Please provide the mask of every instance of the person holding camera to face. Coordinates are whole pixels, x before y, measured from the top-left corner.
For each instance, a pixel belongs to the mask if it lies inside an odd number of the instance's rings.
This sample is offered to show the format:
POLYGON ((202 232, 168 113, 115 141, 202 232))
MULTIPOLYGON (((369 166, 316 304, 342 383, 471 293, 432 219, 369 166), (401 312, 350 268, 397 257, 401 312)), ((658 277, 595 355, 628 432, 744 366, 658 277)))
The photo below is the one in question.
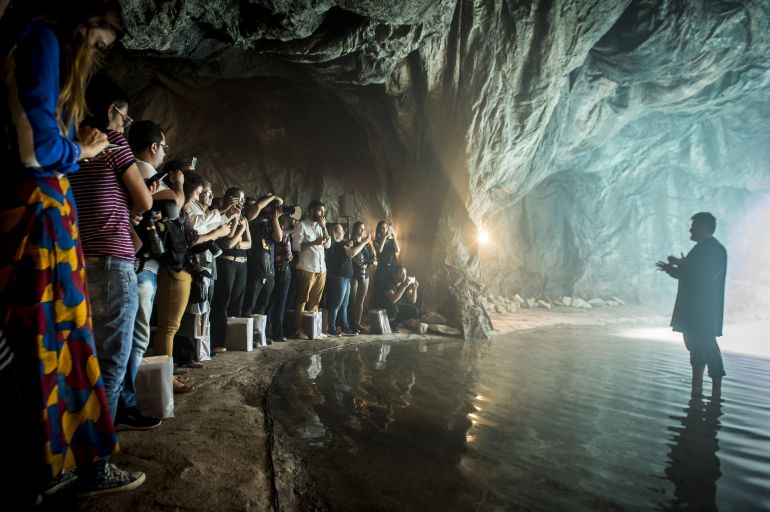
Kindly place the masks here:
POLYGON ((376 260, 376 268, 374 276, 374 295, 377 296, 383 294, 383 288, 391 276, 392 270, 398 263, 398 256, 400 252, 400 247, 398 243, 396 234, 392 226, 384 220, 378 222, 375 233, 374 245, 376 260))
MULTIPOLYGON (((181 171, 184 178, 183 190, 186 199, 176 221, 166 223, 166 252, 162 258, 162 266, 158 275, 158 305, 157 309, 158 327, 155 337, 155 355, 164 355, 173 356, 173 343, 189 301, 194 276, 200 278, 202 271, 197 258, 197 253, 215 240, 228 234, 231 230, 225 225, 204 234, 198 233, 186 212, 190 205, 198 200, 203 187, 203 177, 191 171, 181 171), (173 259, 169 257, 168 251, 178 252, 173 259), (179 236, 173 238, 174 229, 179 236)), ((173 176, 182 168, 187 167, 182 161, 167 162, 165 167, 173 176)), ((179 380, 176 385, 178 392, 190 390, 179 380)))
POLYGON ((385 283, 379 295, 375 296, 375 306, 381 308, 386 309, 394 332, 398 332, 396 325, 401 322, 420 317, 420 312, 418 306, 418 293, 419 283, 415 277, 408 276, 406 268, 401 265, 397 265, 391 269, 391 274, 385 283))
POLYGON ((292 236, 297 224, 299 215, 296 211, 294 216, 282 213, 280 220, 283 237, 280 243, 275 244, 274 257, 275 281, 274 289, 268 303, 267 312, 269 325, 268 330, 272 335, 272 340, 280 342, 286 341, 283 328, 286 305, 292 278, 291 266, 295 256, 292 250, 292 236))
POLYGON ((350 283, 350 294, 348 310, 348 314, 351 325, 354 331, 358 332, 362 332, 361 320, 369 284, 369 267, 376 262, 375 257, 375 252, 372 241, 368 233, 364 222, 359 221, 353 224, 352 233, 352 241, 353 245, 366 241, 366 243, 357 255, 352 258, 353 268, 353 277, 350 283))
POLYGON ((296 325, 298 329, 296 337, 300 339, 308 339, 301 329, 302 318, 305 311, 317 311, 322 296, 326 281, 326 266, 324 249, 331 248, 331 239, 327 230, 325 215, 325 206, 321 201, 315 200, 308 204, 308 218, 298 224, 293 242, 295 251, 300 252, 299 261, 296 268, 297 286, 296 325))
POLYGON ((358 335, 357 331, 350 328, 347 311, 350 292, 351 281, 354 276, 354 269, 352 261, 369 242, 369 236, 365 235, 355 242, 344 240, 344 230, 342 224, 336 224, 333 229, 333 242, 329 251, 327 259, 328 282, 327 289, 327 306, 329 310, 329 317, 328 336, 338 336, 337 325, 337 319, 339 315, 343 335, 350 336, 358 335))
POLYGON ((283 234, 279 220, 282 211, 283 199, 269 193, 257 200, 253 199, 248 200, 244 211, 252 238, 252 246, 248 253, 247 270, 247 279, 242 311, 240 316, 247 317, 253 314, 265 314, 268 302, 272 293, 275 281, 274 257, 275 251, 275 243, 281 242, 283 234))
POLYGON ((222 210, 228 220, 229 233, 217 240, 217 244, 222 250, 222 254, 216 259, 217 277, 211 308, 211 333, 212 355, 226 351, 225 346, 227 327, 227 317, 240 317, 242 310, 244 293, 247 276, 247 256, 252 244, 248 221, 241 213, 245 204, 245 193, 238 187, 232 187, 225 191, 222 201, 222 210))

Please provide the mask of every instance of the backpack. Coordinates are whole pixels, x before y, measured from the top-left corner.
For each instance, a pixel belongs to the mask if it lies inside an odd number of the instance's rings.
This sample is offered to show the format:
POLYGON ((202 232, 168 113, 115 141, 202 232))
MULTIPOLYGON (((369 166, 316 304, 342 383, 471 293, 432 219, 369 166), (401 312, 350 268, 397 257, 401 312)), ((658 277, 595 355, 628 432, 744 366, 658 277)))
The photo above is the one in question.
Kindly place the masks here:
POLYGON ((137 273, 143 270, 145 262, 155 257, 147 246, 147 240, 142 238, 143 226, 153 223, 149 219, 160 213, 163 218, 154 221, 156 225, 156 231, 163 245, 163 252, 157 259, 159 263, 168 268, 177 272, 190 267, 189 262, 191 257, 188 253, 188 244, 186 236, 184 214, 176 209, 176 203, 172 200, 162 200, 153 202, 153 207, 151 211, 145 212, 144 217, 137 230, 145 243, 137 254, 140 264, 137 273))
POLYGON ((172 270, 178 272, 186 268, 187 258, 187 250, 188 246, 185 233, 184 222, 181 214, 180 217, 172 220, 167 218, 160 221, 165 227, 163 231, 165 251, 158 259, 161 264, 172 270))

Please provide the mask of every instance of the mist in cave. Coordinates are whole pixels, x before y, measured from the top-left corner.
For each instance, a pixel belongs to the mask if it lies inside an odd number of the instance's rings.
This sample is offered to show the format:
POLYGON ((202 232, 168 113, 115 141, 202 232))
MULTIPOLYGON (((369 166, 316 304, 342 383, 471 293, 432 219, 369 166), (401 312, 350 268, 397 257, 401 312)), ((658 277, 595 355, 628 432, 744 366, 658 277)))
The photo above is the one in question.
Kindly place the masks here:
POLYGON ((132 111, 162 123, 178 152, 197 155, 202 167, 220 189, 236 182, 256 191, 277 191, 301 205, 318 196, 330 205, 330 219, 357 214, 369 220, 391 218, 402 234, 405 263, 425 281, 429 301, 456 321, 469 337, 487 337, 491 329, 480 308, 482 295, 619 299, 669 309, 676 285, 653 271, 654 260, 689 249, 689 218, 698 211, 711 211, 720 222, 716 236, 730 245, 728 312, 755 315, 768 310, 767 236, 768 153, 767 104, 768 6, 763 2, 709 2, 703 5, 641 1, 479 2, 450 1, 266 3, 233 1, 160 3, 124 2, 131 37, 108 60, 109 74, 133 94, 132 111), (476 242, 480 228, 491 234, 486 245, 476 242))
MULTIPOLYGON (((519 348, 492 346, 400 347, 388 368, 380 346, 293 361, 272 390, 280 430, 311 469, 277 470, 279 478, 312 480, 307 472, 323 473, 324 486, 344 488, 346 480, 329 471, 328 454, 352 456, 351 467, 366 472, 370 456, 384 456, 382 446, 426 439, 426 459, 446 462, 439 473, 462 488, 462 498, 444 507, 454 511, 485 502, 492 510, 568 508, 575 495, 581 511, 660 506, 650 489, 678 496, 669 503, 739 510, 749 502, 767 511, 766 484, 731 478, 717 498, 684 499, 672 489, 653 489, 657 478, 687 468, 691 440, 709 444, 709 472, 715 468, 717 432, 729 431, 721 446, 741 456, 735 415, 750 417, 744 435, 768 441, 758 427, 770 409, 766 400, 737 400, 714 411, 709 402, 689 401, 687 354, 667 326, 677 289, 676 281, 655 270, 655 261, 688 252, 691 215, 707 210, 717 218, 716 236, 727 249, 726 324, 736 326, 734 364, 739 376, 728 390, 745 396, 766 394, 767 361, 740 358, 770 356, 760 343, 770 312, 770 3, 764 0, 685 2, 646 0, 298 0, 121 0, 129 36, 107 54, 102 72, 130 94, 132 117, 160 122, 176 158, 197 157, 199 171, 213 182, 215 195, 236 184, 255 197, 270 191, 304 207, 315 198, 325 202, 330 222, 391 220, 400 237, 403 263, 421 280, 425 307, 441 314, 469 340, 490 340, 502 314, 526 308, 568 316, 600 308, 606 322, 640 312, 666 317, 656 332, 592 330, 528 336, 519 348), (509 466, 485 484, 475 471, 492 475, 496 442, 517 457, 495 428, 507 421, 526 439, 516 446, 527 453, 526 464, 509 466), (662 353, 683 363, 658 362, 622 373, 618 368, 639 357, 617 346, 626 335, 650 362, 662 353), (587 460, 602 450, 627 450, 628 465, 607 463, 594 475, 587 460), (549 481, 548 459, 567 452, 582 463, 549 481), (605 428, 633 430, 637 416, 643 424, 634 444, 599 438, 605 428), (545 428, 540 417, 574 405, 591 414, 588 419, 571 409, 545 428), (618 498, 611 482, 625 468, 631 472, 618 498), (681 352, 664 343, 660 352, 639 340, 676 340, 681 352), (573 344, 589 339, 596 345, 570 357, 573 344), (431 445, 428 426, 435 423, 444 444, 431 445), (597 380, 587 379, 575 361, 581 358, 597 380), (503 490, 514 484, 535 486, 520 494, 503 490), (646 473, 645 458, 658 454, 653 473, 646 473), (468 436, 491 443, 475 452, 468 436), (484 422, 471 417, 482 409, 494 411, 484 422), (444 387, 420 388, 437 375, 444 387), (587 396, 575 397, 571 386, 589 388, 587 396), (493 395, 493 404, 481 404, 475 396, 493 395), (384 444, 366 445, 366 433, 384 444), (551 340, 564 351, 540 347, 551 340), (522 410, 530 416, 519 424, 514 421, 522 410), (656 443, 655 452, 645 453, 645 443, 656 443), (543 387, 553 401, 543 405, 543 387), (499 359, 517 362, 500 369, 499 359), (505 402, 522 390, 514 405, 505 402)), ((402 492, 362 481, 363 490, 335 501, 315 488, 306 495, 280 485, 275 489, 296 509, 363 510, 398 509, 402 492)), ((717 464, 715 471, 735 475, 755 463, 766 477, 770 455, 756 444, 748 461, 717 464)), ((427 494, 415 502, 426 509, 435 504, 427 494)), ((710 490, 720 476, 709 474, 705 486, 710 490)), ((430 472, 430 464, 412 470, 430 472)))

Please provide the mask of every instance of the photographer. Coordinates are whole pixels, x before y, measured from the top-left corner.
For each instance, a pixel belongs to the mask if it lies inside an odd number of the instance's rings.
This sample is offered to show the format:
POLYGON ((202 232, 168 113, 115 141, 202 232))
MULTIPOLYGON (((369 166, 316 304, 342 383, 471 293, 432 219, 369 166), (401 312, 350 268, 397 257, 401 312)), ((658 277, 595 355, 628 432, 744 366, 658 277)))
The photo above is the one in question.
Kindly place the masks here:
POLYGON ((390 276, 385 283, 382 290, 379 295, 375 296, 375 306, 387 310, 391 326, 394 332, 398 332, 396 325, 401 322, 415 318, 419 318, 420 314, 417 304, 418 299, 417 294, 419 283, 414 277, 408 277, 405 266, 397 265, 392 269, 390 276))
POLYGON ((258 200, 250 199, 247 203, 244 214, 249 223, 249 228, 252 238, 252 246, 248 253, 247 270, 247 280, 242 310, 240 316, 247 317, 253 314, 265 314, 268 302, 272 293, 275 281, 274 263, 275 243, 281 242, 283 235, 279 221, 283 199, 269 193, 258 200))
POLYGON ((280 342, 286 341, 283 328, 286 305, 292 278, 292 264, 294 257, 292 250, 292 237, 299 214, 295 209, 295 217, 285 214, 280 217, 283 236, 281 242, 276 244, 274 261, 275 277, 275 285, 269 301, 267 309, 269 328, 273 340, 280 342))
POLYGON ((397 258, 400 252, 400 247, 397 240, 396 234, 391 225, 382 219, 377 225, 375 235, 374 246, 376 254, 376 269, 374 277, 374 295, 377 296, 383 294, 383 287, 389 279, 393 269, 398 263, 397 258))
POLYGON ((329 336, 338 336, 337 325, 337 319, 338 313, 344 335, 351 336, 356 335, 357 331, 352 330, 348 322, 347 310, 350 292, 350 282, 354 275, 352 259, 358 255, 362 249, 368 245, 369 241, 368 235, 362 237, 355 245, 350 241, 344 241, 344 230, 341 224, 336 224, 333 230, 333 242, 328 255, 328 267, 327 306, 329 310, 329 321, 328 332, 329 336))
POLYGON ((296 325, 298 329, 296 336, 301 339, 308 339, 301 329, 303 313, 307 310, 317 312, 326 281, 326 269, 324 249, 331 247, 331 239, 327 231, 324 204, 317 200, 309 202, 308 211, 308 218, 299 223, 295 231, 296 235, 293 241, 293 246, 296 251, 300 252, 299 261, 296 268, 297 286, 296 325))
POLYGON ((352 233, 352 241, 354 245, 365 241, 367 242, 358 254, 352 258, 353 268, 353 277, 350 284, 350 294, 348 310, 348 314, 349 320, 354 331, 358 332, 362 332, 361 320, 364 308, 364 303, 367 295, 369 283, 369 268, 376 261, 374 256, 375 252, 364 222, 360 221, 353 224, 352 233))
POLYGON ((229 233, 229 228, 227 217, 235 211, 235 207, 231 206, 232 212, 227 211, 221 212, 212 206, 213 195, 211 182, 203 177, 203 188, 197 201, 192 201, 185 206, 185 211, 194 228, 202 238, 217 231, 211 242, 207 244, 206 249, 200 252, 197 257, 202 269, 210 273, 210 279, 205 304, 200 305, 203 316, 201 328, 201 333, 209 333, 211 305, 217 276, 215 258, 219 256, 222 251, 216 243, 217 239, 229 233))
MULTIPOLYGON (((157 425, 149 419, 138 414, 134 382, 151 339, 151 318, 158 285, 158 273, 160 269, 160 263, 155 257, 140 262, 142 269, 137 274, 138 308, 134 323, 132 345, 122 389, 116 422, 128 428, 147 429, 157 425)), ((163 174, 156 171, 163 163, 168 148, 163 130, 158 124, 147 120, 133 123, 129 132, 128 141, 136 159, 136 163, 142 177, 152 193, 154 211, 161 202, 178 204, 178 192, 183 197, 184 177, 181 172, 174 172, 171 177, 174 189, 171 189, 159 179, 163 174)), ((140 239, 139 244, 142 250, 148 249, 140 239)))
POLYGON ((216 259, 217 273, 217 280, 212 301, 211 312, 211 334, 212 354, 226 352, 225 346, 227 327, 227 317, 239 317, 242 309, 244 291, 247 274, 247 252, 251 247, 252 243, 247 219, 240 214, 246 201, 244 193, 239 187, 231 187, 225 193, 222 200, 222 209, 227 212, 234 212, 228 219, 229 233, 217 240, 217 244, 222 250, 222 255, 216 259))
MULTIPOLYGON (((230 229, 225 225, 202 236, 197 233, 185 212, 187 207, 193 202, 198 200, 203 187, 203 179, 194 172, 181 172, 182 161, 173 161, 166 164, 165 169, 170 170, 170 174, 176 176, 180 173, 184 176, 183 188, 185 201, 177 219, 173 225, 167 221, 167 243, 172 233, 171 229, 181 228, 182 238, 170 240, 174 247, 166 247, 166 252, 162 258, 162 265, 158 273, 157 310, 158 325, 154 341, 154 354, 173 356, 173 342, 188 304, 194 271, 194 261, 189 249, 228 234, 230 229), (179 251, 173 258, 169 257, 169 251, 179 251)), ((184 386, 177 384, 178 392, 183 390, 184 386)))

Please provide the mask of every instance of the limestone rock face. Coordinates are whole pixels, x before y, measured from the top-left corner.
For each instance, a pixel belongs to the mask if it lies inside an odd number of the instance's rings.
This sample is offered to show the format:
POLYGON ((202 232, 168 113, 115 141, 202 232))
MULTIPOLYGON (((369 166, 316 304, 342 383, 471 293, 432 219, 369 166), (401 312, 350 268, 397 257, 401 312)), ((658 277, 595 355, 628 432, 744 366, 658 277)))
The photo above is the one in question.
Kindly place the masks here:
POLYGON ((571 303, 571 307, 579 309, 585 309, 589 310, 592 309, 592 305, 584 300, 580 298, 573 298, 572 302, 571 303))
MULTIPOLYGON (((688 249, 689 216, 708 209, 720 219, 717 235, 739 247, 741 221, 761 231, 770 220, 752 222, 748 208, 768 192, 770 60, 770 4, 763 0, 692 2, 582 0, 507 2, 472 0, 173 0, 122 0, 130 36, 108 56, 109 74, 132 94, 132 116, 157 120, 166 127, 172 155, 198 156, 200 171, 213 180, 217 191, 238 183, 254 195, 270 191, 302 205, 317 197, 328 203, 330 221, 365 220, 393 219, 402 247, 401 259, 420 281, 425 303, 455 321, 466 338, 488 338, 492 326, 481 300, 482 293, 499 295, 611 297, 618 293, 633 301, 674 294, 676 283, 654 270, 654 261, 688 249), (489 232, 489 243, 479 243, 478 229, 489 232)), ((731 273, 746 286, 735 288, 755 304, 770 298, 752 293, 757 272, 731 273)), ((760 279, 770 288, 769 270, 760 279)), ((585 301, 561 299, 566 306, 585 301)))
POLYGON ((439 334, 451 335, 455 336, 461 334, 460 330, 446 325, 438 324, 429 324, 427 329, 431 332, 439 334))

